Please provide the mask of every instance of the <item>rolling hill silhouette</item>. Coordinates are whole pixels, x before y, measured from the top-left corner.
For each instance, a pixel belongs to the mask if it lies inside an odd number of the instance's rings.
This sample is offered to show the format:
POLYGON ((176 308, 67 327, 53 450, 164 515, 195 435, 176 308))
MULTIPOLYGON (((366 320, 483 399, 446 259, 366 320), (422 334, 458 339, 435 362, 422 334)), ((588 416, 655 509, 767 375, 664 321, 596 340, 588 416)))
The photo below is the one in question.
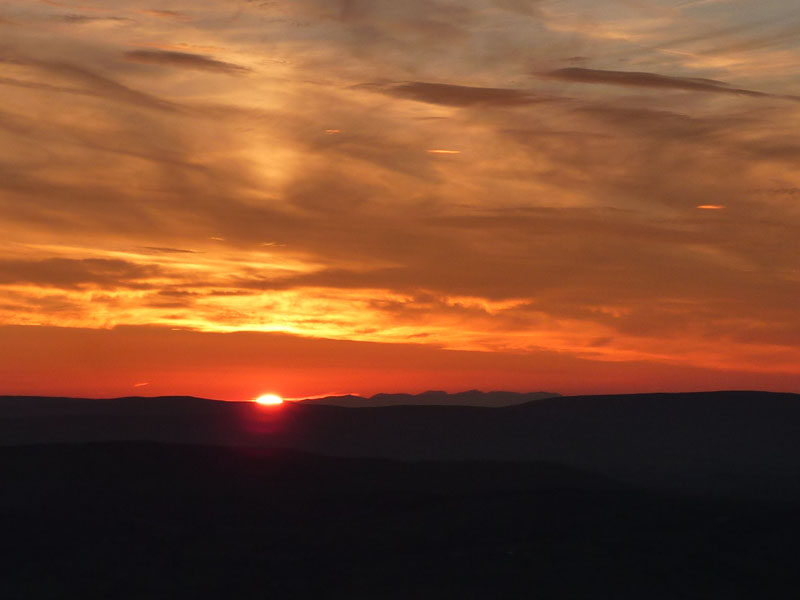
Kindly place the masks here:
POLYGON ((308 403, 288 404, 272 409, 248 403, 230 403, 185 397, 100 400, 0 397, 0 442, 5 445, 54 442, 143 441, 283 448, 334 456, 427 460, 549 461, 591 471, 622 481, 663 489, 763 496, 800 497, 800 435, 800 395, 760 392, 705 392, 701 393, 560 397, 500 408, 453 406, 396 406, 372 408, 349 408, 308 403))
POLYGON ((320 456, 293 451, 132 442, 0 447, 0 524, 5 551, 2 591, 7 598, 91 597, 216 599, 222 597, 331 598, 517 598, 521 597, 642 599, 703 598, 791 598, 796 589, 800 520, 795 503, 765 503, 642 492, 576 469, 540 462, 412 462, 320 456))
POLYGON ((226 597, 389 599, 495 598, 656 599, 794 598, 800 582, 799 442, 800 395, 753 392, 549 398, 501 408, 458 406, 401 406, 354 408, 305 403, 268 407, 187 397, 88 399, 0 397, 0 525, 4 546, 3 596, 10 598, 100 597, 210 600, 226 597))

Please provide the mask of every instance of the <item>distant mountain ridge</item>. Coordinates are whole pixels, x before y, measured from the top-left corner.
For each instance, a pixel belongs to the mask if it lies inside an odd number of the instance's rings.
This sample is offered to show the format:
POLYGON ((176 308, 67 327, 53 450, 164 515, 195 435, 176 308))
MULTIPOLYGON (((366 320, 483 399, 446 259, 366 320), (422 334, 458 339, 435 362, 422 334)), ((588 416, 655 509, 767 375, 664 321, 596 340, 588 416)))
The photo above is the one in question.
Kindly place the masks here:
POLYGON ((319 398, 311 398, 295 401, 301 404, 312 404, 338 406, 356 408, 421 405, 434 406, 466 406, 499 407, 510 406, 540 400, 561 397, 558 393, 542 391, 525 393, 504 391, 495 391, 485 392, 478 390, 470 390, 456 393, 434 390, 430 390, 419 394, 395 393, 396 394, 382 393, 376 394, 370 397, 364 397, 356 395, 330 396, 319 398))
MULTIPOLYGON (((104 399, 93 399, 69 397, 0 396, 0 419, 68 416, 72 415, 97 416, 105 415, 128 416, 144 415, 159 416, 186 416, 196 414, 211 414, 226 407, 249 403, 238 403, 187 396, 157 396, 153 397, 135 396, 104 399)), ((0 435, 0 446, 4 442, 0 435)))
POLYGON ((750 391, 707 392, 558 397, 499 407, 451 405, 396 405, 362 408, 299 402, 267 407, 251 402, 221 402, 189 397, 125 398, 106 400, 0 397, 0 446, 32 444, 139 441, 243 447, 283 448, 330 456, 413 460, 532 461, 558 463, 637 485, 681 491, 800 499, 800 395, 750 391))

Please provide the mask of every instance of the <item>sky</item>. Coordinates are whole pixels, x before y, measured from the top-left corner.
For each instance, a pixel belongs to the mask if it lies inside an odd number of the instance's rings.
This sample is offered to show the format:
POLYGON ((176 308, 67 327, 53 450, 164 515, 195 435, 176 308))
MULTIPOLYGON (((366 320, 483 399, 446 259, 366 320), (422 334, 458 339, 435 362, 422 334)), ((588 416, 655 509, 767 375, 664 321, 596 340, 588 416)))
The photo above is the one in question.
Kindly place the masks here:
POLYGON ((568 394, 729 389, 800 391, 800 140, 800 6, 789 0, 336 0, 4 0, 0 13, 0 393, 94 396, 189 394, 239 401, 270 391, 287 396, 472 389, 546 390, 568 394))

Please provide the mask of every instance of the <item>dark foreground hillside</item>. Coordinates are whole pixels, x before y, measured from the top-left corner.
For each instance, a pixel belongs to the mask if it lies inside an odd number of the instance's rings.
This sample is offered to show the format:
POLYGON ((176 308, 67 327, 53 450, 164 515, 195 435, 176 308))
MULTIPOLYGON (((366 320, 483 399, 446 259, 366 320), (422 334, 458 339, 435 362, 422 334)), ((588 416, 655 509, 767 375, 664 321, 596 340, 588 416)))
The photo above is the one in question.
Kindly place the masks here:
POLYGON ((551 463, 412 462, 326 457, 288 451, 142 443, 94 444, 0 447, 0 530, 3 536, 4 560, 0 584, 3 598, 336 598, 367 599, 466 598, 719 599, 796 597, 800 548, 800 516, 794 505, 640 492, 596 475, 551 463))

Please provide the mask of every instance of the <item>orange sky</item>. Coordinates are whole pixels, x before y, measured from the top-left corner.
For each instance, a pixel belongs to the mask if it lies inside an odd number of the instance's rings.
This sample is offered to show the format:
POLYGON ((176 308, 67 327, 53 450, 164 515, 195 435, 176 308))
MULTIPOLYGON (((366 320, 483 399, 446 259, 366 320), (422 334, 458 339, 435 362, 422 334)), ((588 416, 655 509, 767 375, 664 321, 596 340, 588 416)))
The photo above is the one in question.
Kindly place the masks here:
POLYGON ((548 390, 565 393, 750 388, 798 391, 800 380, 800 243, 800 147, 794 134, 800 124, 800 15, 789 0, 748 3, 731 0, 607 0, 321 0, 83 1, 6 0, 0 14, 0 392, 84 395, 188 393, 230 399, 245 399, 270 390, 289 396, 355 392, 485 389, 548 390))

